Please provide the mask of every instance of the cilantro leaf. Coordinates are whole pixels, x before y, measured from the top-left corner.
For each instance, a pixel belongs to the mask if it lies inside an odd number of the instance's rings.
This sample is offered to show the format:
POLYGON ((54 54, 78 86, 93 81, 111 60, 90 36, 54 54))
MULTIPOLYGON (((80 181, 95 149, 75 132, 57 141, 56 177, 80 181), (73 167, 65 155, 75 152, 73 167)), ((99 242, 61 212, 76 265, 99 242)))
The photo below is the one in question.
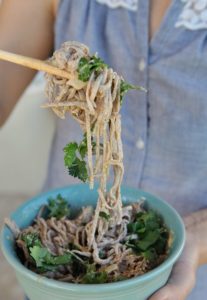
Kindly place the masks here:
POLYGON ((136 239, 130 239, 126 241, 126 246, 133 249, 137 254, 144 256, 147 260, 152 261, 159 255, 165 253, 167 245, 167 241, 169 236, 169 232, 160 216, 155 212, 151 210, 147 211, 142 211, 136 214, 134 222, 129 223, 127 227, 128 233, 137 234, 138 238, 136 239))
MULTIPOLYGON (((85 159, 87 152, 87 138, 86 133, 85 133, 82 141, 78 144, 75 142, 70 143, 65 146, 63 150, 64 150, 64 161, 65 165, 67 168, 70 175, 78 178, 84 182, 88 179, 87 162, 83 159, 85 159)), ((92 148, 92 153, 95 153, 96 146, 96 142, 94 141, 92 136, 91 140, 92 148)), ((100 144, 100 149, 102 149, 104 145, 100 144)))
POLYGON ((29 248, 31 257, 34 259, 37 267, 43 267, 45 260, 48 254, 48 250, 45 248, 38 246, 34 246, 29 248))
POLYGON ((57 199, 50 198, 48 199, 48 203, 49 217, 57 217, 55 218, 59 219, 65 216, 69 216, 70 212, 69 205, 67 201, 59 194, 58 194, 56 198, 57 199))
POLYGON ((76 156, 76 151, 78 148, 78 144, 74 142, 73 143, 67 144, 64 149, 63 148, 65 154, 64 159, 65 165, 67 166, 71 166, 76 156))
POLYGON ((66 253, 62 255, 58 256, 55 256, 50 253, 47 249, 47 248, 39 246, 34 246, 29 248, 31 257, 34 259, 37 267, 42 267, 46 269, 50 269, 50 266, 57 266, 67 264, 72 262, 72 256, 70 253, 66 253))
POLYGON ((79 80, 86 82, 89 79, 92 72, 91 72, 89 64, 89 59, 88 59, 84 57, 82 57, 79 62, 78 69, 79 77, 78 75, 79 80))
POLYGON ((75 142, 69 143, 69 144, 65 146, 64 150, 65 156, 64 154, 64 159, 65 165, 68 169, 69 174, 74 177, 78 178, 84 182, 88 179, 88 174, 86 161, 84 159, 87 153, 87 141, 86 134, 84 134, 84 138, 83 139, 79 145, 75 142))
POLYGON ((99 216, 107 220, 108 222, 110 218, 110 215, 103 211, 100 211, 99 214, 99 216))
POLYGON ((22 239, 25 243, 29 251, 30 256, 33 258, 37 268, 41 268, 40 270, 44 272, 44 271, 49 270, 54 270, 56 266, 67 264, 72 262, 72 254, 68 253, 64 253, 63 255, 56 256, 51 254, 46 247, 44 247, 37 233, 30 233, 22 235, 22 239))
POLYGON ((87 268, 86 273, 83 278, 83 283, 88 284, 97 284, 106 283, 108 278, 108 277, 107 273, 103 271, 104 272, 97 272, 94 265, 88 265, 87 268))
POLYGON ((77 157, 76 157, 71 166, 68 167, 68 171, 71 176, 76 177, 77 177, 84 182, 88 179, 88 173, 85 161, 81 160, 77 157))
POLYGON ((140 221, 135 221, 137 222, 129 223, 127 227, 128 228, 128 232, 130 233, 134 233, 136 234, 145 232, 146 230, 144 223, 140 221))
POLYGON ((94 56, 92 56, 88 58, 84 57, 82 57, 79 62, 78 68, 78 72, 79 76, 78 75, 79 80, 84 81, 84 82, 88 81, 93 71, 99 72, 105 68, 107 66, 101 58, 94 56))
POLYGON ((140 86, 138 86, 132 85, 128 83, 123 80, 121 80, 120 89, 120 100, 122 105, 123 102, 123 98, 126 93, 131 89, 143 91, 147 92, 146 91, 146 89, 140 86))
POLYGON ((25 243, 28 248, 35 245, 37 246, 41 246, 41 242, 37 233, 29 233, 27 234, 23 234, 21 237, 21 238, 25 243))
POLYGON ((141 250, 145 251, 145 250, 149 249, 149 247, 153 245, 157 242, 160 237, 160 234, 158 230, 154 230, 152 231, 148 231, 144 237, 140 240, 139 239, 136 243, 136 247, 137 247, 141 250))

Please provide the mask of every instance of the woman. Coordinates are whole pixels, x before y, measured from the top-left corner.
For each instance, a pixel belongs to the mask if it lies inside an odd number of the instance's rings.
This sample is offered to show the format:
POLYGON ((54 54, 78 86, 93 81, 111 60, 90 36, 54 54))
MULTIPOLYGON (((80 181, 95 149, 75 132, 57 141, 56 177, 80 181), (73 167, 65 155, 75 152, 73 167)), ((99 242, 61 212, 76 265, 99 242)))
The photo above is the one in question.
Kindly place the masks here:
MULTIPOLYGON (((45 60, 62 42, 69 40, 78 40, 88 45, 92 52, 97 52, 110 65, 132 83, 141 85, 147 88, 149 92, 138 95, 132 92, 126 99, 122 109, 123 127, 122 134, 125 153, 129 154, 125 159, 125 184, 141 188, 160 196, 174 206, 184 218, 187 230, 187 242, 182 256, 176 265, 166 286, 152 296, 149 300, 164 300, 205 299, 207 292, 205 281, 207 269, 203 267, 199 272, 197 288, 191 293, 195 283, 196 272, 199 266, 207 263, 207 187, 206 183, 207 163, 207 117, 206 95, 207 91, 206 79, 207 55, 207 0, 167 0, 163 1, 155 0, 45 0, 5 0, 0 11, 0 48, 45 60)), ((34 75, 34 71, 0 61, 0 124, 4 123, 18 99, 34 75)), ((76 139, 80 132, 76 122, 69 118, 63 122, 58 119, 57 130, 52 147, 47 180, 44 188, 48 189, 68 184, 73 180, 64 172, 62 147, 69 141, 76 139)))

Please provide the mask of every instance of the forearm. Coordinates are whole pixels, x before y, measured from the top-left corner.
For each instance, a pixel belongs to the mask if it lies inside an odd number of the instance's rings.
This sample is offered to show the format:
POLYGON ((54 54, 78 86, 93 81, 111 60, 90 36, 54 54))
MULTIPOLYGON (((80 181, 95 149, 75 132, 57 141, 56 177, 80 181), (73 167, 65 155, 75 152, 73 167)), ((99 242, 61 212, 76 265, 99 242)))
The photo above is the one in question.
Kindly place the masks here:
MULTIPOLYGON (((34 1, 30 0, 7 0, 2 3, 0 11, 0 49, 44 60, 49 56, 51 51, 53 49, 54 29, 53 31, 55 18, 54 13, 53 0, 49 0, 45 1, 39 0, 34 1)), ((2 126, 9 115, 21 95, 34 76, 35 71, 6 62, 0 61, 0 126, 2 126)))
POLYGON ((3 125, 9 116, 21 95, 34 76, 35 72, 26 69, 12 64, 10 63, 0 61, 0 127, 3 126, 3 125))
POLYGON ((192 244, 196 246, 198 250, 197 253, 198 253, 197 262, 197 266, 204 265, 202 264, 207 264, 207 209, 203 209, 203 210, 198 211, 190 215, 185 217, 184 220, 188 237, 187 242, 187 243, 192 244))

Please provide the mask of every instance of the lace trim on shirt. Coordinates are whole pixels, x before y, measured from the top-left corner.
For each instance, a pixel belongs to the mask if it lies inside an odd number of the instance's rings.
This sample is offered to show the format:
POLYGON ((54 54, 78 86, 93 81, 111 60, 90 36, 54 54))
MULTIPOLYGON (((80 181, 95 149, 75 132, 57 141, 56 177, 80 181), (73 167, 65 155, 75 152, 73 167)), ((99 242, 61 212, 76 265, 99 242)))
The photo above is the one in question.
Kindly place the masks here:
POLYGON ((140 0, 96 0, 98 3, 108 5, 106 6, 110 6, 108 7, 115 9, 113 8, 123 7, 133 11, 136 11, 138 8, 138 1, 140 0))
POLYGON ((207 0, 180 0, 185 4, 182 12, 175 26, 177 27, 181 27, 183 26, 190 30, 205 29, 207 28, 207 0))

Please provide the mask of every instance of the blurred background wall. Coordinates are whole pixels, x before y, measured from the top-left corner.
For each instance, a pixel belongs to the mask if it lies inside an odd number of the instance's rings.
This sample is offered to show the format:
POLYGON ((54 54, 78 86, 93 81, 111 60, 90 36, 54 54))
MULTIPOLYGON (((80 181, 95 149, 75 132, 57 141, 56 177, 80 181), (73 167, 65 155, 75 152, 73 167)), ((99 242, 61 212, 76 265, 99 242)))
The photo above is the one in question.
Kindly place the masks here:
POLYGON ((51 111, 39 108, 44 101, 44 85, 45 83, 42 74, 39 74, 23 95, 5 125, 0 130, 0 194, 36 194, 41 188, 46 175, 47 165, 51 143, 55 128, 55 118, 51 111))

